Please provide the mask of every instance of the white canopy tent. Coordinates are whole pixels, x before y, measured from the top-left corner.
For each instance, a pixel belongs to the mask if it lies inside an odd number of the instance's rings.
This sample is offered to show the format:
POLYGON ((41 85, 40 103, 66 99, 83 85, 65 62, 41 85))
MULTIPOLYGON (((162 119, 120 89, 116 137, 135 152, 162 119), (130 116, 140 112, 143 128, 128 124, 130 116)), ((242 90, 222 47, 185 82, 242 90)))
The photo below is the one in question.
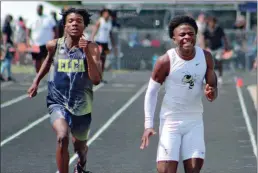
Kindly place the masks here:
MULTIPOLYGON (((41 4, 43 5, 44 9, 43 13, 47 15, 51 15, 49 14, 53 11, 57 13, 58 14, 61 12, 61 8, 59 7, 57 7, 47 2, 41 1, 2 1, 1 4, 1 23, 3 22, 7 14, 11 14, 16 22, 21 15, 26 23, 31 20, 32 20, 34 15, 36 15, 36 10, 38 5, 41 4)), ((60 16, 61 15, 57 15, 57 18, 60 18, 60 16)))

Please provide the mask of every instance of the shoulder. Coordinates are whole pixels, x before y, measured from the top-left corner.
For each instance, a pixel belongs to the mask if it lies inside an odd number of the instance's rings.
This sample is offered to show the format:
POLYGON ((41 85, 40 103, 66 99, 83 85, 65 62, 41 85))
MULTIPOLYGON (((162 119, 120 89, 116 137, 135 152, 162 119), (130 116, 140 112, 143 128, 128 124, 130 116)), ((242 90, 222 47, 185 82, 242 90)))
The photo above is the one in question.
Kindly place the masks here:
POLYGON ((168 54, 166 53, 164 54, 158 58, 155 65, 154 70, 155 71, 159 72, 162 71, 166 73, 168 75, 170 68, 170 59, 168 54))
POLYGON ((94 25, 100 26, 101 23, 103 23, 103 18, 101 16, 96 22, 96 24, 94 25))
POLYGON ((170 72, 170 64, 169 57, 167 53, 165 53, 165 54, 159 57, 155 65, 152 75, 152 77, 155 81, 160 83, 161 85, 165 80, 166 76, 168 76, 170 72))
POLYGON ((55 40, 51 40, 47 42, 46 47, 49 52, 54 52, 55 51, 58 39, 53 39, 55 40))
POLYGON ((210 52, 201 48, 200 48, 203 52, 206 59, 212 59, 212 56, 210 52))
POLYGON ((102 17, 100 17, 97 22, 99 22, 100 23, 104 21, 104 18, 102 17))
POLYGON ((169 56, 168 53, 166 53, 162 55, 157 59, 157 63, 158 63, 163 66, 169 64, 170 62, 169 56))

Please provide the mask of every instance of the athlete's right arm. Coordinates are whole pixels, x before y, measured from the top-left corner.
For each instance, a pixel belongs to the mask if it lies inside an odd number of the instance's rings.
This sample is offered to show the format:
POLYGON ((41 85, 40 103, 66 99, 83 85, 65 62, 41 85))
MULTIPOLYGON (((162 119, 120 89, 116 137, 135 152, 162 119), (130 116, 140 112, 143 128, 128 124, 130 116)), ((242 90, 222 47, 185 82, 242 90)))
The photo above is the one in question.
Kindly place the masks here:
POLYGON ((53 59, 55 52, 57 41, 57 39, 53 40, 52 40, 47 43, 46 46, 48 52, 47 56, 44 61, 40 69, 40 70, 36 76, 33 83, 36 83, 34 84, 38 85, 43 77, 49 72, 51 65, 53 61, 53 59))
POLYGON ((154 128, 154 124, 153 122, 155 111, 157 100, 159 90, 169 73, 170 69, 170 63, 169 58, 167 54, 162 55, 164 56, 159 57, 156 63, 146 92, 144 104, 144 108, 145 118, 144 127, 145 129, 141 140, 141 144, 140 148, 143 149, 149 146, 149 137, 155 134, 154 128))
POLYGON ((93 27, 93 31, 91 37, 91 41, 94 41, 94 38, 99 28, 100 24, 100 20, 99 19, 96 23, 94 29, 93 27))
POLYGON ((151 79, 150 79, 148 87, 146 92, 144 104, 145 120, 145 129, 152 128, 153 128, 153 122, 155 111, 157 100, 159 90, 161 86, 165 80, 168 75, 170 71, 170 61, 168 55, 169 54, 165 54, 158 58, 158 59, 153 70, 151 79))

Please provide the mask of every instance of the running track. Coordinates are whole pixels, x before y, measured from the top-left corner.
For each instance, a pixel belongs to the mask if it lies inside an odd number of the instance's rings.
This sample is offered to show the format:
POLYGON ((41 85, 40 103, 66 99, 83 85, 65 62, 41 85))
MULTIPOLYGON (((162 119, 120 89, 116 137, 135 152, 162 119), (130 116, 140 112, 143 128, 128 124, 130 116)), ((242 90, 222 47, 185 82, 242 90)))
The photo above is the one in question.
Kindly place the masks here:
MULTIPOLYGON (((156 148, 158 140, 158 136, 152 137, 150 147, 142 152, 139 148, 141 135, 143 131, 143 110, 144 92, 151 72, 125 72, 114 75, 108 71, 105 75, 110 82, 98 88, 95 92, 93 119, 91 131, 90 150, 88 154, 88 169, 94 173, 152 173, 156 172, 156 148)), ((42 91, 35 98, 31 99, 26 98, 15 103, 2 107, 2 104, 25 94, 30 84, 30 80, 25 80, 28 82, 20 82, 1 87, 1 173, 55 173, 57 169, 55 163, 55 135, 49 123, 45 101, 46 91, 42 91), (24 132, 2 145, 3 141, 25 127, 30 129, 24 132), (34 122, 33 126, 27 126, 34 122)), ((220 91, 220 97, 213 103, 209 103, 204 99, 205 114, 204 112, 206 144, 207 151, 205 164, 202 173, 256 173, 256 158, 253 151, 253 147, 249 135, 250 129, 247 128, 240 103, 232 76, 228 75, 224 79, 226 82, 220 91)), ((250 122, 256 141, 257 123, 256 112, 245 86, 241 89, 250 122)), ((165 90, 161 89, 159 99, 160 101, 165 90)), ((158 128, 158 117, 156 113, 156 131, 158 128)), ((183 173, 182 163, 179 166, 179 172, 183 173)), ((72 158, 73 150, 70 144, 70 152, 72 158)), ((73 161, 70 168, 71 171, 74 164, 73 161)), ((161 106, 158 105, 157 113, 161 106)), ((41 87, 45 85, 43 81, 41 87)))

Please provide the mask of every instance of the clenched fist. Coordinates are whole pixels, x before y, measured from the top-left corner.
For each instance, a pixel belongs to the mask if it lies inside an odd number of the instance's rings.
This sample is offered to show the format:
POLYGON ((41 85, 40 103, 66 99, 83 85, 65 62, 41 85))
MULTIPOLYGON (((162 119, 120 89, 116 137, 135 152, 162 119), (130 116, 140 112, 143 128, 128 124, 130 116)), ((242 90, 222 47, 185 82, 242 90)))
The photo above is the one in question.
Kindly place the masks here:
POLYGON ((86 49, 87 51, 89 41, 84 38, 82 37, 84 36, 82 36, 79 41, 79 47, 83 49, 85 53, 86 49))

